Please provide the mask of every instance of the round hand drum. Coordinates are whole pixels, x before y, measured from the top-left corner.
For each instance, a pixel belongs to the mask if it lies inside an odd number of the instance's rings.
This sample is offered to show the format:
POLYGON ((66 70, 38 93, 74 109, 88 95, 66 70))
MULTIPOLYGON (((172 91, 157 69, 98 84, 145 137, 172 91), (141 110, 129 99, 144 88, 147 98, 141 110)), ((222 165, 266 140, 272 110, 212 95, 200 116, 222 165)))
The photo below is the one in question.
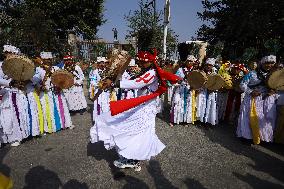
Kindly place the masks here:
POLYGON ((199 89, 203 87, 207 81, 208 77, 207 79, 206 73, 202 71, 196 71, 198 70, 190 72, 187 76, 187 80, 189 84, 192 89, 199 89))
POLYGON ((53 73, 52 72, 51 81, 53 84, 54 85, 61 89, 67 89, 71 88, 74 84, 74 78, 73 74, 65 70, 58 70, 53 73))
POLYGON ((12 55, 4 61, 2 67, 4 74, 6 74, 6 75, 14 80, 19 81, 26 81, 31 79, 34 75, 35 71, 35 67, 33 61, 28 58, 24 56, 14 55, 12 55))
POLYGON ((279 90, 283 91, 284 89, 284 69, 279 69, 281 70, 274 71, 268 78, 267 82, 268 86, 272 89, 279 90))

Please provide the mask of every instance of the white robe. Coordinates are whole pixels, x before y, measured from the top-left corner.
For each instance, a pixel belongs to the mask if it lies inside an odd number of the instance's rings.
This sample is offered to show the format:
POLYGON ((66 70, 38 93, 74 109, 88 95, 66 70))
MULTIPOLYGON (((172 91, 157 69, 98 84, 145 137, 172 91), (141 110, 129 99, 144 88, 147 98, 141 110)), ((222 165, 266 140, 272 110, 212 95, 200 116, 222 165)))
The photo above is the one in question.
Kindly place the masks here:
MULTIPOLYGON (((148 160, 162 151, 166 146, 160 141, 155 133, 155 120, 157 112, 157 106, 156 99, 153 99, 129 110, 114 116, 111 116, 110 112, 101 115, 96 118, 94 126, 90 129, 91 141, 92 143, 100 141, 104 141, 105 148, 108 149, 115 148, 120 155, 128 159, 143 160, 148 160)), ((138 89, 139 96, 146 95, 150 91, 155 91, 158 86, 158 79, 155 70, 150 70, 140 77, 134 80, 125 80, 120 82, 120 87, 127 89, 138 89)))
POLYGON ((66 98, 68 104, 69 110, 74 111, 81 110, 87 108, 87 104, 84 93, 83 89, 84 75, 84 74, 80 66, 76 65, 75 67, 75 71, 73 71, 74 79, 74 86, 66 90, 64 90, 64 94, 66 98))
MULTIPOLYGON (((28 102, 25 94, 21 90, 14 88, 7 87, 1 89, 1 94, 3 95, 2 100, 0 104, 0 127, 1 133, 0 131, 1 142, 6 143, 10 143, 18 141, 19 142, 26 138, 30 135, 29 125, 28 108, 28 102), (15 104, 13 103, 12 96, 15 96, 15 104), (15 110, 17 106, 17 111, 15 110), (16 115, 18 111, 18 116, 16 115)), ((3 73, 2 68, 2 61, 0 64, 0 76, 2 83, 8 86, 11 80, 3 73)))

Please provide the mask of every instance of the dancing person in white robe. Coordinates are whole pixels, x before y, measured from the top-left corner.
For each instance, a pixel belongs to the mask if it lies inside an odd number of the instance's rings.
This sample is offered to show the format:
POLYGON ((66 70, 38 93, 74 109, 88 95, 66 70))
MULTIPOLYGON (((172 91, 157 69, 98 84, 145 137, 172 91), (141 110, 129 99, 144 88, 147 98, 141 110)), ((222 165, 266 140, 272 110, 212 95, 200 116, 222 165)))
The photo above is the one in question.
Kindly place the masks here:
MULTIPOLYGON (((140 171, 141 167, 139 161, 142 160, 148 160, 152 157, 160 153, 165 147, 165 146, 158 138, 155 132, 155 119, 158 111, 157 106, 157 98, 155 98, 117 115, 111 117, 111 111, 96 117, 94 126, 90 129, 91 141, 93 143, 103 141, 106 149, 115 148, 120 157, 119 160, 114 161, 114 165, 119 168, 134 168, 135 171, 140 171)), ((153 66, 152 62, 156 60, 151 57, 150 53, 143 52, 145 53, 139 53, 139 66, 143 68, 142 74, 137 78, 130 80, 123 80, 119 82, 119 87, 125 89, 138 89, 138 96, 143 96, 155 91, 159 85, 159 81, 156 70, 153 66)), ((111 85, 111 81, 109 80, 104 81, 104 86, 107 87, 111 85)))

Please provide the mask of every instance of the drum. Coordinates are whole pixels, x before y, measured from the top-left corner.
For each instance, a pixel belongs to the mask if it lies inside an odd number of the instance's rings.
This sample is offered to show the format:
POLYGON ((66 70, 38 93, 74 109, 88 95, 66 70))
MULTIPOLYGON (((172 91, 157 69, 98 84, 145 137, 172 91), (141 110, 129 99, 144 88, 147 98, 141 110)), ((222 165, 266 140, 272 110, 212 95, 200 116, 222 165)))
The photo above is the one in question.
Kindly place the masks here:
POLYGON ((218 90, 226 86, 225 80, 224 79, 221 75, 217 74, 213 74, 208 76, 208 80, 205 85, 205 86, 208 90, 215 91, 213 90, 218 90))
POLYGON ((284 89, 284 69, 280 69, 275 71, 270 74, 267 81, 267 85, 272 89, 283 91, 284 89))
POLYGON ((232 78, 229 74, 225 74, 222 76, 225 82, 225 84, 224 88, 227 89, 233 89, 233 83, 232 78))
POLYGON ((111 80, 115 82, 119 79, 120 79, 122 75, 127 68, 131 60, 131 56, 129 55, 127 51, 121 51, 117 49, 114 49, 112 52, 110 59, 110 64, 111 64, 109 69, 107 73, 106 72, 106 77, 111 79, 111 80))
POLYGON ((205 72, 196 70, 197 71, 194 71, 190 72, 187 76, 187 80, 189 84, 192 89, 199 89, 203 87, 204 87, 204 86, 208 79, 205 72))
MULTIPOLYGON (((101 81, 102 81, 107 78, 111 79, 113 82, 114 83, 115 83, 120 79, 127 68, 131 60, 131 56, 127 53, 129 52, 123 50, 121 51, 117 49, 114 49, 111 54, 110 57, 110 66, 108 70, 102 77, 101 81)), ((102 89, 99 89, 93 99, 95 101, 103 91, 102 89)), ((99 83, 99 88, 103 87, 102 86, 102 83, 99 83)))
POLYGON ((51 79, 52 84, 61 89, 67 89, 71 88, 74 84, 74 75, 71 73, 65 70, 58 70, 53 73, 52 72, 51 79))
POLYGON ((31 79, 34 75, 35 71, 35 67, 33 61, 28 58, 24 56, 14 55, 12 55, 4 61, 2 67, 4 74, 16 81, 26 81, 31 79))
POLYGON ((180 67, 178 63, 176 63, 172 65, 168 65, 163 69, 168 72, 173 73, 175 74, 179 68, 180 67))

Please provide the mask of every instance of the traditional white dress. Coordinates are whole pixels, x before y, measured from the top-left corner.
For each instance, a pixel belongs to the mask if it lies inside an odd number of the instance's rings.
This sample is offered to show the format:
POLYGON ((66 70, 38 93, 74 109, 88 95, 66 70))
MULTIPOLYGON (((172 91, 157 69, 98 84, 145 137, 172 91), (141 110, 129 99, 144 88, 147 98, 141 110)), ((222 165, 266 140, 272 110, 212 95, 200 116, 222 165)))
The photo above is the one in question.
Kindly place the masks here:
MULTIPOLYGON (((106 112, 107 112, 111 111, 109 109, 110 96, 110 92, 108 89, 107 91, 103 91, 97 99, 97 100, 94 101, 93 116, 93 121, 95 121, 96 117, 106 112)), ((95 95, 98 91, 98 83, 101 79, 100 72, 103 70, 99 70, 97 69, 93 71, 92 76, 93 77, 97 79, 92 81, 92 86, 90 87, 94 87, 94 93, 95 95)))
POLYGON ((69 110, 74 111, 82 110, 83 109, 87 108, 87 104, 84 93, 83 89, 84 75, 84 74, 80 66, 77 65, 76 64, 75 69, 72 74, 74 75, 74 84, 76 84, 69 89, 63 91, 66 98, 68 104, 69 110))
MULTIPOLYGON (((54 91, 54 88, 51 82, 51 78, 47 78, 46 82, 44 84, 46 91, 42 91, 40 94, 40 99, 44 116, 44 131, 47 133, 57 132, 58 131, 72 126, 71 116, 70 115, 65 96, 64 95, 62 91, 58 93, 54 91)), ((59 69, 58 67, 52 67, 52 72, 59 69)), ((41 73, 45 76, 46 71, 43 69, 41 69, 41 73)))
MULTIPOLYGON (((192 121, 190 114, 191 110, 190 102, 191 100, 191 92, 190 87, 187 82, 183 80, 180 84, 175 84, 173 90, 171 103, 170 120, 173 123, 179 124, 180 123, 191 123, 192 121)), ((177 71, 176 75, 183 79, 185 78, 184 68, 179 68, 177 71)))
POLYGON ((42 106, 41 105, 39 96, 35 90, 36 85, 38 87, 39 87, 44 75, 42 74, 41 69, 43 68, 37 67, 35 73, 35 74, 31 80, 31 82, 26 86, 27 90, 27 96, 29 108, 28 110, 30 122, 30 126, 29 124, 31 134, 32 136, 36 136, 44 133, 44 122, 42 106))
MULTIPOLYGON (((91 141, 93 143, 100 141, 104 141, 105 148, 108 149, 114 148, 117 150, 118 154, 128 159, 143 160, 148 160, 162 151, 166 146, 160 141, 155 133, 155 120, 157 112, 157 103, 155 98, 134 108, 114 116, 111 116, 110 112, 105 113, 97 117, 96 118, 94 126, 90 129, 91 141)), ((150 70, 135 80, 124 80, 120 82, 120 87, 126 89, 139 89, 138 96, 141 96, 156 90, 158 86, 158 80, 155 70, 150 70)))
POLYGON ((242 137, 248 139, 253 139, 252 132, 250 125, 250 115, 252 107, 252 96, 249 94, 254 90, 258 90, 262 94, 259 96, 255 97, 255 102, 257 117, 258 121, 257 122, 259 130, 260 138, 261 141, 272 142, 273 140, 273 131, 275 127, 276 121, 276 104, 277 94, 266 97, 267 88, 265 86, 262 80, 260 80, 258 76, 256 71, 250 71, 243 79, 240 85, 241 90, 244 91, 244 96, 243 100, 241 104, 237 130, 236 132, 238 137, 242 137))
POLYGON ((97 89, 98 83, 101 79, 101 77, 100 77, 98 69, 93 69, 95 70, 91 70, 91 72, 89 74, 90 85, 89 88, 89 95, 92 100, 93 96, 94 98, 96 87, 97 89))
MULTIPOLYGON (((30 135, 29 125, 28 108, 28 102, 25 94, 20 89, 7 87, 0 90, 2 95, 3 95, 2 100, 0 104, 0 130, 1 130, 0 134, 1 142, 4 143, 20 142, 26 138, 30 135)), ((7 78, 4 74, 2 70, 2 64, 1 62, 0 71, 1 84, 9 85, 11 80, 7 78)))

